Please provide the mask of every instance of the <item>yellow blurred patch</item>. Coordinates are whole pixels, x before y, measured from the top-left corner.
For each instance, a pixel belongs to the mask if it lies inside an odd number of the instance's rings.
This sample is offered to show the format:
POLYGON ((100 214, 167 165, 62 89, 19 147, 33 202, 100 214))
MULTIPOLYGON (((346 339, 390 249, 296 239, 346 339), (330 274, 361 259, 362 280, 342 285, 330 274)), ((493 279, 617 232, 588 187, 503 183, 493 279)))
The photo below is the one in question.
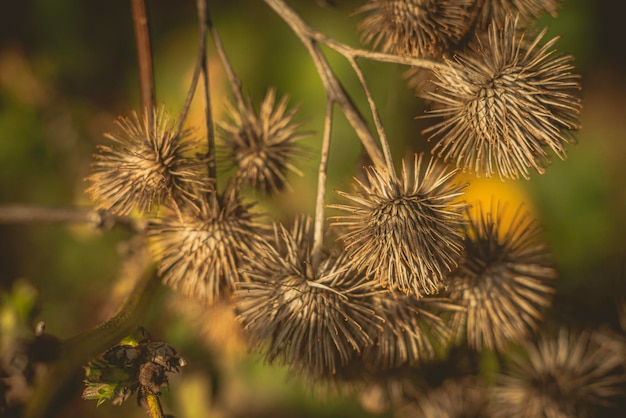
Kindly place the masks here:
POLYGON ((520 181, 503 181, 498 178, 477 178, 469 174, 462 173, 457 176, 458 182, 465 182, 470 183, 465 192, 465 199, 468 204, 472 206, 471 216, 476 217, 478 206, 482 207, 483 212, 492 210, 499 207, 502 220, 503 233, 510 223, 518 208, 522 205, 523 207, 522 211, 534 216, 535 212, 528 194, 520 181))

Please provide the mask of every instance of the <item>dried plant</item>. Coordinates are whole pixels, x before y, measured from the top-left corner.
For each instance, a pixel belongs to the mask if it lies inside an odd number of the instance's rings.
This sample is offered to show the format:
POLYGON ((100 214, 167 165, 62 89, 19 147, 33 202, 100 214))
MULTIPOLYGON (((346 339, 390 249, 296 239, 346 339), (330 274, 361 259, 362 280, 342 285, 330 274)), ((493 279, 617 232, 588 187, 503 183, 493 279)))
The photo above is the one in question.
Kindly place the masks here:
POLYGON ((520 32, 518 19, 507 19, 502 29, 495 25, 490 26, 487 44, 476 42, 466 51, 446 60, 446 65, 433 70, 435 89, 424 89, 422 96, 438 105, 426 116, 443 118, 425 131, 432 139, 439 138, 432 152, 464 170, 487 176, 497 174, 502 178, 516 179, 520 177, 529 178, 529 168, 542 173, 550 161, 546 149, 551 149, 561 160, 566 158, 566 145, 574 141, 571 131, 580 128, 581 101, 575 96, 580 88, 577 76, 572 73, 572 56, 558 54, 552 48, 556 42, 555 38, 542 45, 545 29, 529 43, 520 32))
POLYGON ((153 245, 159 272, 165 284, 180 291, 187 296, 195 298, 210 305, 217 300, 230 295, 241 278, 239 273, 244 255, 259 254, 258 242, 261 238, 263 229, 255 220, 256 215, 250 212, 250 205, 242 203, 236 189, 230 188, 221 194, 212 193, 202 201, 199 212, 192 211, 184 212, 182 217, 172 214, 153 224, 148 231, 153 245))
POLYGON ((303 370, 315 377, 334 375, 340 365, 344 365, 357 353, 372 342, 363 329, 379 321, 371 295, 372 289, 360 276, 346 266, 346 257, 327 255, 316 268, 312 263, 311 248, 312 225, 310 219, 298 218, 290 232, 282 226, 275 226, 275 236, 273 241, 267 243, 263 256, 248 260, 250 266, 243 273, 246 280, 238 285, 236 295, 238 315, 253 346, 264 349, 266 359, 271 362, 277 359, 295 369, 303 370))
POLYGON ((477 379, 471 378, 452 379, 446 380, 439 386, 430 389, 423 393, 420 393, 414 401, 400 408, 396 416, 398 418, 428 418, 432 417, 453 418, 483 418, 487 416, 486 412, 487 400, 486 392, 484 388, 484 384, 477 379))
POLYGON ((198 205, 193 189, 210 190, 211 183, 206 175, 206 162, 198 156, 200 149, 200 140, 191 135, 189 131, 178 132, 176 119, 170 117, 163 108, 149 111, 141 117, 135 112, 131 118, 120 118, 117 122, 119 129, 117 133, 105 135, 114 143, 110 145, 99 145, 93 166, 93 172, 87 179, 91 185, 87 190, 99 209, 109 210, 115 214, 126 215, 135 210, 142 212, 149 212, 155 204, 160 205, 164 203, 171 205, 187 204, 198 205))
POLYGON ((557 0, 481 0, 479 7, 478 26, 485 29, 493 22, 499 26, 504 26, 506 21, 509 16, 518 16, 525 21, 531 21, 539 17, 546 12, 555 17, 561 1, 557 0))
POLYGON ((531 331, 535 330, 543 317, 543 310, 551 305, 551 298, 554 291, 552 282, 557 277, 546 246, 540 239, 540 230, 535 220, 519 206, 508 222, 504 223, 507 213, 502 205, 494 204, 488 212, 479 204, 474 213, 468 212, 469 221, 465 230, 465 248, 462 261, 458 269, 450 275, 448 283, 448 298, 467 307, 467 311, 453 314, 452 325, 459 339, 465 338, 469 346, 475 349, 505 350, 510 342, 518 341, 528 336, 531 331))
POLYGON ((249 100, 243 103, 243 108, 237 108, 232 104, 228 106, 229 119, 218 125, 218 130, 227 150, 228 160, 235 164, 237 171, 237 179, 245 185, 249 185, 266 193, 275 193, 290 188, 287 178, 288 171, 301 175, 303 173, 290 163, 293 157, 302 155, 304 150, 297 142, 309 134, 299 132, 301 124, 293 121, 297 108, 288 109, 288 96, 283 97, 275 107, 276 89, 269 89, 257 113, 249 100))
POLYGON ((371 44, 374 48, 380 46, 383 51, 406 55, 421 57, 438 57, 459 42, 472 27, 472 19, 475 0, 372 0, 358 9, 356 13, 367 13, 359 25, 362 41, 367 44, 371 44))
POLYGON ((406 365, 416 365, 431 360, 447 346, 451 339, 452 333, 448 326, 443 319, 444 313, 461 311, 464 309, 446 299, 433 297, 425 297, 417 299, 414 295, 407 295, 393 291, 382 291, 374 296, 374 303, 377 312, 384 320, 382 327, 378 326, 367 333, 374 337, 374 343, 365 348, 362 356, 365 363, 379 369, 389 369, 406 365))
MULTIPOLYGON (((126 272, 133 289, 119 311, 98 328, 63 342, 63 359, 27 409, 25 418, 46 417, 79 367, 103 352, 87 369, 85 398, 120 403, 136 390, 150 418, 164 416, 158 397, 170 371, 178 371, 185 363, 169 343, 144 339, 129 344, 119 341, 141 322, 146 307, 160 303, 154 292, 161 283, 201 302, 207 323, 191 331, 203 334, 219 320, 243 339, 269 363, 286 365, 291 374, 304 374, 312 385, 359 390, 363 406, 376 412, 391 409, 400 416, 456 417, 479 416, 545 417, 586 416, 591 405, 603 405, 622 390, 625 345, 622 337, 609 333, 561 331, 556 339, 535 335, 551 302, 556 274, 537 222, 519 208, 508 221, 504 204, 493 204, 487 212, 480 203, 472 211, 464 200, 466 185, 456 180, 458 171, 507 179, 529 178, 532 171, 543 173, 553 152, 563 160, 580 124, 579 77, 573 73, 572 57, 554 51, 555 39, 544 41, 546 31, 527 37, 528 26, 544 12, 556 14, 557 0, 367 0, 356 11, 361 41, 372 49, 355 48, 314 29, 283 0, 263 1, 292 31, 310 55, 327 97, 318 156, 304 149, 301 141, 308 136, 286 94, 277 99, 277 88, 269 88, 258 109, 246 94, 208 13, 208 1, 198 0, 199 50, 187 97, 176 118, 155 105, 151 50, 143 0, 133 0, 143 112, 118 120, 118 132, 106 136, 112 143, 98 147, 88 189, 96 210, 27 212, 38 220, 85 222, 100 228, 126 225, 142 244, 149 243, 154 272, 145 257, 126 272), (419 153, 401 163, 386 134, 378 98, 370 88, 372 73, 362 71, 361 60, 406 66, 430 80, 428 85, 414 83, 417 93, 432 109, 423 118, 432 124, 422 132, 434 142, 430 159, 419 153), (328 196, 329 180, 336 105, 362 145, 367 168, 354 167, 354 189, 328 196), (317 189, 311 217, 293 214, 281 198, 263 200, 263 216, 252 199, 291 190, 289 175, 312 175, 295 168, 293 158, 318 158, 317 189), (214 122, 208 63, 219 57, 233 95, 224 118, 214 122), (205 134, 183 129, 198 85, 203 85, 205 134), (346 59, 361 91, 354 93, 326 55, 331 50, 346 59), (487 361, 502 361, 513 358, 500 375, 487 361), (511 344, 524 342, 525 354, 517 353, 511 344), (486 393, 486 385, 478 376, 498 384, 486 393)), ((0 376, 0 411, 7 409, 6 376, 0 376)), ((13 348, 2 363, 16 361, 13 348)), ((409 155, 428 144, 400 151, 409 155)), ((355 146, 346 135, 341 146, 355 146)), ((225 334, 213 333, 212 345, 225 334)))
POLYGON ((463 203, 458 201, 465 186, 453 182, 454 171, 449 171, 431 159, 422 173, 422 156, 415 156, 413 167, 409 170, 403 161, 401 178, 396 178, 386 170, 373 167, 366 171, 367 183, 357 179, 355 193, 337 192, 352 203, 343 205, 337 204, 332 206, 349 214, 336 217, 334 224, 343 227, 346 232, 341 236, 351 257, 351 264, 380 282, 382 286, 419 296, 437 293, 446 275, 457 266, 462 249, 463 203))
POLYGON ((622 393, 620 386, 624 379, 623 372, 618 368, 622 363, 622 357, 613 351, 598 345, 591 332, 579 333, 562 328, 556 337, 544 337, 536 344, 526 344, 527 357, 521 354, 514 356, 509 370, 499 378, 497 386, 492 389, 490 395, 490 412, 492 417, 543 417, 547 418, 584 417, 589 416, 591 406, 609 404, 612 397, 622 393))

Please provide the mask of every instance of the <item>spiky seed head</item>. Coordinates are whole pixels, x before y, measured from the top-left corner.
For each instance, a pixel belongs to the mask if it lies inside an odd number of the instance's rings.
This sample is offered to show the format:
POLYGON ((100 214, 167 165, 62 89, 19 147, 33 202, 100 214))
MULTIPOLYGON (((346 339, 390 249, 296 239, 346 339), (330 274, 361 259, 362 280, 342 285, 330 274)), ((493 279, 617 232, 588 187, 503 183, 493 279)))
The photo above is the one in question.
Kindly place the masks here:
POLYGON ((270 362, 278 361, 288 365, 293 370, 305 372, 315 379, 334 375, 339 367, 345 364, 366 345, 370 344, 370 338, 364 330, 373 322, 379 321, 369 296, 369 286, 360 282, 354 272, 346 268, 345 257, 326 255, 317 268, 311 264, 311 243, 312 231, 310 219, 298 219, 291 232, 282 226, 275 226, 276 239, 267 243, 263 257, 250 258, 248 267, 244 272, 245 280, 239 283, 235 294, 238 316, 253 347, 265 349, 265 358, 270 362))
POLYGON ((485 210, 479 204, 473 214, 468 212, 469 221, 465 229, 465 247, 461 264, 449 277, 447 296, 452 300, 467 307, 467 312, 453 313, 451 324, 460 340, 465 337, 469 346, 474 349, 505 350, 510 343, 522 340, 535 330, 543 317, 543 310, 551 305, 553 290, 552 283, 557 273, 552 265, 547 247, 540 239, 541 231, 536 221, 519 207, 507 223, 503 222, 507 215, 504 205, 493 205, 489 212, 485 210))
POLYGON ((392 176, 385 168, 372 167, 366 170, 367 183, 356 179, 355 193, 337 192, 351 203, 330 205, 349 214, 334 218, 334 225, 340 226, 345 231, 341 237, 350 255, 350 263, 353 267, 380 282, 382 286, 421 296, 438 292, 445 276, 456 267, 463 247, 461 228, 464 222, 463 215, 464 203, 459 200, 466 185, 453 183, 454 171, 449 171, 432 158, 423 173, 422 168, 423 155, 416 155, 411 170, 403 160, 401 177, 392 176))
POLYGON ((420 57, 438 57, 462 39, 471 27, 472 8, 475 0, 371 0, 355 12, 368 14, 360 23, 358 28, 361 33, 361 39, 363 43, 369 44, 374 48, 380 47, 384 52, 420 57))
POLYGON ((619 367, 624 357, 596 343, 593 332, 588 331, 580 333, 562 328, 556 337, 543 336, 536 344, 526 344, 526 356, 519 353, 512 356, 511 363, 506 372, 498 377, 496 386, 489 391, 489 416, 496 418, 521 417, 519 418, 544 417, 549 418, 588 417, 591 407, 597 405, 609 405, 613 397, 624 392, 622 386, 624 379, 619 367))
POLYGON ((495 25, 490 26, 487 45, 478 42, 434 70, 433 89, 425 89, 421 95, 436 105, 425 117, 439 117, 443 119, 424 131, 432 139, 439 138, 432 153, 456 164, 460 169, 489 177, 496 173, 503 179, 529 178, 529 168, 543 174, 550 160, 547 150, 552 150, 561 160, 566 158, 566 145, 575 142, 571 131, 580 128, 581 101, 577 96, 580 86, 577 75, 572 74, 571 56, 559 54, 552 48, 558 38, 541 45, 545 30, 531 42, 525 42, 525 35, 518 32, 518 19, 507 19, 502 30, 495 25))
POLYGON ((272 88, 268 90, 265 98, 258 112, 254 108, 250 100, 243 104, 243 109, 229 103, 227 110, 230 117, 218 124, 218 132, 227 150, 228 155, 224 160, 235 164, 237 171, 237 177, 239 181, 267 193, 274 193, 290 188, 287 178, 288 171, 301 175, 303 174, 290 162, 293 158, 303 154, 305 149, 297 143, 310 134, 299 131, 302 125, 293 120, 298 108, 287 109, 289 97, 285 96, 275 105, 276 97, 276 90, 272 88))
POLYGON ((468 377, 464 378, 448 379, 440 385, 418 393, 417 399, 401 407, 396 415, 397 418, 428 418, 435 417, 458 418, 482 418, 486 416, 487 395, 483 384, 473 377, 468 377))
POLYGON ((117 122, 119 132, 105 135, 113 143, 98 146, 91 174, 86 180, 91 184, 87 189, 98 209, 109 210, 117 214, 126 215, 135 210, 142 212, 149 212, 155 204, 159 205, 165 203, 177 206, 187 204, 197 205, 198 198, 192 191, 196 189, 205 191, 211 189, 211 183, 207 175, 205 161, 198 157, 200 150, 200 140, 192 136, 188 129, 178 133, 176 119, 170 117, 163 108, 151 110, 151 115, 145 114, 141 118, 136 112, 129 118, 121 117, 117 122))
POLYGON ((385 290, 374 295, 374 302, 377 307, 377 312, 384 320, 382 327, 367 331, 374 338, 374 344, 366 348, 363 353, 364 361, 380 369, 388 369, 405 365, 415 365, 434 358, 438 349, 444 348, 450 341, 452 334, 448 326, 442 317, 447 312, 460 311, 464 309, 443 298, 427 297, 419 298, 394 291, 385 290))
POLYGON ((242 203, 235 189, 229 188, 221 194, 212 193, 203 200, 199 212, 193 211, 183 212, 182 217, 170 215, 155 223, 149 228, 149 237, 153 247, 159 273, 162 277, 163 283, 181 292, 187 296, 195 298, 210 305, 219 299, 229 296, 237 283, 242 279, 239 270, 243 265, 243 255, 258 254, 257 243, 263 234, 262 227, 256 221, 257 215, 250 211, 251 205, 242 203))
POLYGON ((557 0, 483 0, 479 7, 477 26, 482 29, 487 29, 489 25, 494 23, 500 27, 504 25, 509 16, 519 16, 522 22, 527 22, 541 17, 544 13, 548 13, 555 17, 560 6, 561 1, 557 0))

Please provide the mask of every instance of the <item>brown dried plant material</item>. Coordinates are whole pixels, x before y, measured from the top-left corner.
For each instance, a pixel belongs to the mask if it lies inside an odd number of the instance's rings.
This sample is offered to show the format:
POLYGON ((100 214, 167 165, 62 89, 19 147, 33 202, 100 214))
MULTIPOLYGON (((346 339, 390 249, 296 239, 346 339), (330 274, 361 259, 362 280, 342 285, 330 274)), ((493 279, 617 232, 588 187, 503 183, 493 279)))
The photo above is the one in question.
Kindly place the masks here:
POLYGON ((434 103, 434 108, 426 117, 439 117, 443 119, 424 131, 432 139, 439 139, 432 152, 437 156, 453 163, 462 170, 489 177, 496 174, 505 179, 529 178, 529 168, 542 173, 550 161, 547 150, 551 150, 561 159, 566 159, 566 145, 575 142, 571 131, 580 128, 581 102, 577 95, 580 88, 579 77, 572 73, 572 56, 559 54, 552 48, 556 42, 556 37, 543 45, 539 44, 547 31, 542 31, 533 41, 527 42, 524 34, 518 33, 518 19, 507 19, 502 31, 495 25, 490 26, 487 44, 476 42, 467 50, 446 61, 446 65, 434 69, 433 89, 424 89, 422 96, 434 103))
POLYGON ((543 310, 551 305, 553 290, 552 283, 556 276, 556 271, 551 263, 547 247, 540 239, 541 230, 534 219, 518 208, 507 225, 503 223, 506 213, 504 207, 498 206, 486 211, 479 205, 473 214, 467 215, 470 219, 465 232, 466 238, 463 259, 458 269, 449 276, 447 297, 454 301, 467 307, 467 311, 453 314, 451 324, 460 340, 465 337, 469 346, 474 349, 505 350, 510 343, 522 340, 535 330, 543 318, 543 310))
POLYGON ((141 117, 135 112, 130 119, 123 117, 117 120, 119 131, 105 136, 113 142, 109 145, 99 145, 92 168, 92 174, 86 179, 90 184, 87 190, 98 209, 103 209, 125 216, 135 210, 148 213, 154 205, 169 204, 175 206, 190 204, 196 206, 198 198, 193 190, 210 190, 211 184, 206 172, 206 163, 203 158, 198 157, 201 145, 200 140, 192 136, 189 131, 177 132, 178 122, 169 116, 164 109, 152 110, 154 116, 150 119, 147 114, 141 117))
POLYGON ((374 48, 379 47, 385 52, 418 57, 436 58, 459 42, 472 27, 474 0, 371 0, 366 4, 358 9, 356 13, 366 13, 367 15, 360 23, 358 28, 361 33, 361 39, 363 43, 369 44, 374 48))
POLYGON ((510 16, 518 16, 524 22, 528 22, 541 17, 544 13, 548 13, 555 17, 560 6, 561 1, 557 0, 480 0, 477 26, 483 29, 487 29, 491 24, 495 23, 498 27, 502 27, 510 16))
POLYGON ((407 295, 399 292, 383 290, 374 296, 377 313, 385 320, 381 326, 368 330, 368 334, 373 337, 375 343, 364 349, 363 356, 363 361, 369 365, 382 369, 388 369, 405 365, 415 365, 425 361, 432 360, 440 350, 447 346, 453 335, 443 316, 446 312, 464 311, 463 307, 454 304, 445 298, 430 297, 416 298, 412 295, 407 295))
POLYGON ((287 177, 288 172, 303 175, 291 162, 293 158, 304 154, 304 149, 297 142, 311 134, 300 132, 301 124, 293 120, 298 108, 288 109, 288 97, 284 96, 276 105, 276 89, 269 89, 257 113, 250 101, 246 102, 243 108, 238 108, 234 105, 228 105, 227 109, 229 117, 217 126, 221 139, 227 150, 227 156, 225 160, 235 164, 237 171, 236 176, 240 182, 267 193, 276 193, 290 188, 287 177))
POLYGON ((431 159, 423 173, 422 168, 423 155, 415 155, 413 167, 407 168, 407 164, 403 161, 401 178, 396 178, 384 169, 373 167, 366 171, 367 182, 356 179, 356 189, 353 193, 337 192, 351 203, 330 205, 349 214, 334 218, 334 225, 342 227, 344 232, 341 237, 350 256, 350 263, 353 268, 364 272, 385 287, 420 296, 438 293, 445 276, 457 266, 463 247, 462 227, 464 223, 463 212, 465 204, 459 200, 466 185, 453 182, 455 171, 448 170, 431 159))
POLYGON ((346 364, 365 346, 369 345, 371 341, 365 330, 382 320, 375 313, 371 297, 371 286, 361 282, 355 272, 347 268, 345 256, 325 255, 317 268, 311 264, 311 244, 312 230, 310 218, 298 218, 291 232, 282 226, 275 226, 275 239, 266 244, 264 255, 249 260, 249 267, 243 272, 246 280, 240 283, 235 294, 238 316, 253 347, 265 349, 265 358, 270 362, 278 360, 294 370, 304 372, 314 378, 334 375, 339 367, 346 364))
POLYGON ((467 377, 465 378, 447 379, 440 386, 419 392, 416 399, 408 404, 401 407, 395 415, 396 418, 428 418, 437 417, 460 418, 483 418, 487 416, 486 412, 487 398, 484 386, 479 380, 473 377, 467 377))
POLYGON ((536 344, 527 344, 526 355, 520 354, 513 355, 509 368, 498 378, 496 386, 489 391, 489 416, 496 418, 507 418, 511 417, 528 418, 544 417, 549 418, 590 417, 591 407, 597 405, 610 405, 611 398, 622 393, 624 378, 619 368, 623 360, 621 353, 617 353, 598 344, 595 340, 592 332, 578 333, 562 328, 555 337, 542 337, 536 344))
POLYGON ((243 254, 258 254, 257 242, 261 240, 262 228, 255 220, 258 215, 250 212, 251 206, 242 203, 235 189, 228 188, 224 193, 210 196, 201 202, 200 212, 190 211, 184 212, 181 217, 172 214, 152 224, 148 232, 153 247, 159 273, 162 277, 163 283, 189 296, 211 305, 220 298, 228 297, 241 277, 239 270, 243 265, 243 254))

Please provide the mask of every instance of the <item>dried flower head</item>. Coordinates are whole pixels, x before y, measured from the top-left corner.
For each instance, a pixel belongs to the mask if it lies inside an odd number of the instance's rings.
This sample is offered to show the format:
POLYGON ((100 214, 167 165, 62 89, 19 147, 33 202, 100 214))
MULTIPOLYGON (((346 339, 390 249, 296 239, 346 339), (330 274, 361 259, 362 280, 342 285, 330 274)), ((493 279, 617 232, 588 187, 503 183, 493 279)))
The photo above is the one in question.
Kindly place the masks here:
POLYGON ((315 378, 334 375, 339 367, 345 364, 371 340, 364 330, 380 318, 376 316, 371 302, 369 286, 360 282, 358 275, 346 268, 345 257, 326 255, 317 267, 312 265, 310 246, 312 229, 310 219, 297 219, 292 232, 276 225, 274 241, 267 243, 263 257, 258 257, 249 260, 249 265, 244 274, 247 280, 239 284, 235 295, 238 316, 253 346, 266 349, 265 357, 270 363, 278 359, 295 370, 305 371, 315 378))
POLYGON ((383 51, 397 54, 424 57, 437 57, 461 40, 471 27, 471 10, 475 2, 474 0, 371 0, 355 12, 368 14, 361 22, 358 27, 361 33, 362 43, 371 44, 373 48, 380 46, 383 51))
POLYGON ((451 339, 452 333, 441 316, 446 312, 464 310, 460 306, 452 304, 446 299, 430 297, 416 298, 412 295, 407 295, 392 291, 383 291, 374 296, 374 301, 378 313, 384 320, 382 327, 367 331, 369 335, 373 337, 374 344, 365 349, 363 355, 365 362, 381 369, 388 369, 401 366, 406 364, 413 365, 432 359, 435 355, 437 349, 445 347, 451 339))
POLYGON ((522 21, 526 22, 541 17, 542 14, 549 13, 555 17, 561 2, 558 0, 484 0, 480 6, 477 24, 479 28, 486 29, 490 24, 494 23, 500 27, 504 25, 508 16, 514 16, 518 15, 522 21))
POLYGON ((164 108, 152 111, 151 115, 145 114, 141 119, 136 112, 129 118, 120 118, 117 122, 119 129, 117 133, 105 135, 114 143, 99 146, 93 165, 93 172, 87 179, 91 184, 87 190, 99 209, 109 210, 117 214, 125 215, 134 210, 149 212, 153 205, 167 202, 176 206, 187 203, 196 205, 197 196, 191 190, 210 190, 210 184, 203 159, 197 157, 200 145, 199 139, 195 138, 187 130, 177 134, 177 121, 169 117, 164 108))
POLYGON ((530 418, 552 418, 587 417, 591 405, 608 405, 613 397, 623 392, 619 385, 625 380, 618 372, 622 357, 596 343, 591 332, 576 333, 562 328, 556 338, 544 337, 535 345, 527 345, 527 356, 515 355, 507 373, 500 376, 497 386, 490 391, 490 416, 497 418, 511 417, 530 418))
POLYGON ((396 416, 398 418, 430 418, 434 417, 449 418, 485 418, 486 414, 487 397, 483 386, 477 379, 470 377, 465 378, 449 379, 445 380, 442 384, 436 387, 420 393, 414 401, 400 408, 396 416))
POLYGON ((469 346, 479 350, 483 348, 504 350, 510 341, 520 341, 536 328, 543 316, 542 309, 550 306, 553 289, 551 283, 556 276, 556 271, 551 265, 546 245, 538 240, 541 231, 535 220, 518 208, 507 225, 503 221, 507 212, 499 205, 487 212, 478 206, 474 214, 469 214, 463 259, 458 269, 449 276, 449 296, 451 300, 466 306, 467 312, 453 313, 452 324, 459 338, 466 337, 469 346))
POLYGON ((275 107, 276 89, 269 89, 257 115, 257 113, 249 100, 242 108, 236 108, 232 104, 228 106, 229 119, 218 125, 218 132, 228 151, 228 161, 233 161, 237 169, 237 177, 242 182, 267 193, 278 192, 290 187, 286 177, 288 171, 301 175, 303 174, 290 162, 292 158, 303 153, 303 148, 296 143, 310 134, 298 132, 302 124, 293 121, 297 108, 288 109, 288 96, 284 96, 275 107))
POLYGON ((242 204, 235 189, 229 188, 222 194, 212 193, 202 201, 199 212, 191 211, 183 212, 182 217, 174 216, 165 217, 161 222, 153 224, 149 230, 149 236, 153 245, 158 268, 164 283, 186 295, 211 304, 222 296, 228 296, 241 278, 239 270, 242 266, 243 254, 257 254, 257 243, 260 239, 261 226, 255 222, 256 215, 250 212, 251 205, 242 204))
POLYGON ((582 102, 575 96, 580 88, 577 75, 572 74, 571 56, 558 54, 552 48, 558 38, 551 40, 541 47, 540 42, 545 34, 545 29, 530 44, 524 40, 524 34, 517 34, 518 20, 508 19, 501 31, 495 24, 490 27, 487 45, 478 42, 433 71, 435 89, 424 89, 423 96, 438 106, 425 117, 443 117, 441 121, 423 132, 430 134, 430 139, 440 138, 432 152, 448 161, 453 161, 459 168, 489 177, 496 173, 502 178, 528 178, 530 167, 541 174, 550 161, 547 148, 564 160, 566 156, 565 144, 574 142, 571 130, 578 129, 582 102))
POLYGON ((374 167, 367 170, 367 184, 357 179, 357 190, 353 194, 337 192, 343 197, 351 201, 352 205, 331 205, 350 214, 335 218, 335 224, 346 229, 342 238, 350 255, 352 266, 373 276, 382 286, 419 296, 437 293, 444 277, 457 265, 462 249, 463 203, 455 200, 462 195, 465 186, 451 182, 456 171, 448 171, 432 158, 423 174, 421 170, 423 155, 416 155, 412 170, 408 169, 403 160, 401 179, 391 175, 386 169, 374 167))

